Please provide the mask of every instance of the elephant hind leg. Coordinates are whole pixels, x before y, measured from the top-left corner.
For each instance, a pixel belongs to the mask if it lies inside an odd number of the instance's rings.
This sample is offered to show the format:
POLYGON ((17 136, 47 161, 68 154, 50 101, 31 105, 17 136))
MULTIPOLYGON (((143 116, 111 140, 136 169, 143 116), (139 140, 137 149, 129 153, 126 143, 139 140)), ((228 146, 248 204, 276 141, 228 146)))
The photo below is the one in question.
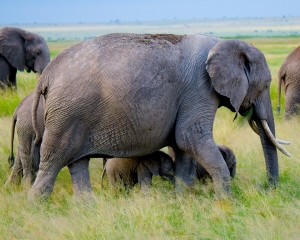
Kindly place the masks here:
POLYGON ((23 170, 21 161, 19 155, 19 148, 17 154, 16 159, 13 166, 12 167, 12 171, 8 179, 5 184, 5 187, 8 187, 10 185, 19 185, 21 184, 21 180, 23 176, 23 170))
POLYGON ((66 159, 61 159, 66 151, 57 148, 58 151, 53 150, 48 148, 43 139, 41 150, 41 159, 37 176, 35 180, 33 185, 29 191, 28 196, 29 200, 41 199, 45 199, 45 200, 49 197, 53 190, 54 184, 57 176, 59 172, 65 165, 66 159))
POLYGON ((72 181, 73 190, 75 195, 78 196, 90 195, 92 192, 89 173, 89 158, 83 158, 74 162, 69 165, 68 166, 72 181))
MULTIPOLYGON (((66 166, 70 164, 70 167, 71 175, 79 176, 77 164, 85 167, 85 173, 88 168, 87 162, 81 162, 75 163, 78 159, 76 157, 82 149, 82 142, 83 136, 77 133, 78 129, 76 125, 72 125, 67 132, 60 128, 59 123, 54 130, 50 131, 46 128, 43 135, 43 139, 40 150, 40 163, 38 172, 37 177, 31 189, 30 189, 28 197, 33 199, 37 197, 47 198, 52 192, 55 181, 58 174, 61 169, 66 166), (69 163, 73 163, 74 161, 74 165, 69 163)), ((76 189, 81 189, 82 185, 81 184, 82 181, 81 180, 79 185, 76 185, 76 189)), ((84 178, 84 179, 88 179, 86 172, 84 178)))

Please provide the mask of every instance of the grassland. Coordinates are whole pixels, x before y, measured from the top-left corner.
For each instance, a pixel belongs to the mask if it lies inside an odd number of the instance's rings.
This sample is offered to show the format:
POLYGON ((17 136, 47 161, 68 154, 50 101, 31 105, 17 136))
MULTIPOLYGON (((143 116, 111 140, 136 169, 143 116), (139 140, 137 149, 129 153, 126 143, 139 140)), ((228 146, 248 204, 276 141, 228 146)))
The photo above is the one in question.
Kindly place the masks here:
MULTIPOLYGON (((291 145, 284 147, 294 156, 290 159, 279 152, 280 176, 280 183, 277 189, 266 191, 261 187, 266 181, 266 174, 264 158, 259 139, 251 130, 243 120, 239 119, 233 122, 234 114, 222 107, 217 114, 214 125, 214 135, 216 142, 230 147, 236 154, 238 163, 237 168, 237 175, 232 184, 233 200, 223 201, 214 200, 212 182, 204 186, 199 184, 183 196, 175 196, 173 187, 157 178, 154 179, 154 185, 151 193, 147 196, 143 196, 137 187, 128 194, 122 193, 116 196, 112 193, 105 178, 104 187, 100 187, 100 177, 102 173, 101 159, 93 159, 90 166, 91 180, 95 198, 93 202, 78 202, 73 199, 69 173, 66 167, 61 171, 56 182, 54 190, 48 202, 33 205, 26 200, 27 190, 17 187, 10 189, 0 188, 0 239, 7 239, 299 239, 300 233, 300 139, 299 135, 300 123, 298 118, 287 122, 283 120, 282 115, 275 115, 277 137, 290 141, 291 145)), ((10 173, 8 167, 7 158, 9 154, 9 143, 12 112, 20 100, 33 90, 36 82, 35 75, 18 72, 18 92, 0 92, 0 186, 3 186, 10 173)), ((300 38, 252 38, 244 40, 260 48, 266 56, 273 78, 271 89, 272 104, 275 112, 277 104, 277 72, 287 54, 298 45, 300 38)), ((60 51, 75 42, 49 42, 52 57, 60 51)))

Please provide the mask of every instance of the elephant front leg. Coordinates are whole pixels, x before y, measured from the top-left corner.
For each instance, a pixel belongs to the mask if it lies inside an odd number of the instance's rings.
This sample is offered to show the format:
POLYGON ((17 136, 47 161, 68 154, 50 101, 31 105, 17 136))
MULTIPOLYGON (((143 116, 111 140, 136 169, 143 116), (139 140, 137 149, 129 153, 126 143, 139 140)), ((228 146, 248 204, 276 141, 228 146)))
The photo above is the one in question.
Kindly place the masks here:
POLYGON ((82 158, 69 165, 68 166, 71 177, 73 189, 74 191, 74 195, 77 196, 91 195, 92 191, 91 182, 90 184, 89 167, 89 158, 82 158))
POLYGON ((142 163, 140 164, 139 165, 137 170, 138 178, 138 182, 140 185, 142 193, 146 195, 147 194, 149 193, 149 189, 152 183, 152 177, 153 175, 147 166, 146 166, 142 163))
MULTIPOLYGON (((191 156, 199 163, 203 166, 212 178, 214 184, 215 194, 216 198, 222 198, 231 194, 230 191, 230 174, 227 166, 221 154, 210 133, 205 133, 205 131, 186 131, 180 138, 176 139, 179 148, 183 151, 191 156)), ((176 163, 176 171, 179 175, 179 177, 184 175, 184 173, 188 172, 191 161, 185 161, 181 159, 180 163, 176 163)))

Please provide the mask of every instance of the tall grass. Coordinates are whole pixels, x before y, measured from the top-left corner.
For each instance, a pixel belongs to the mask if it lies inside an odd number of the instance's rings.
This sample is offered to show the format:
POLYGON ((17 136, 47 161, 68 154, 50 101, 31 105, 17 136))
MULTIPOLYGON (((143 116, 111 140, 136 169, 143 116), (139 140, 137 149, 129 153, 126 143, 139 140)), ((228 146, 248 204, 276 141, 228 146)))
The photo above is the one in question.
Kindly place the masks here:
MULTIPOLYGON (((212 182, 205 185, 198 184, 183 195, 175 196, 173 186, 155 177, 151 192, 144 197, 137 186, 129 193, 112 194, 106 177, 104 181, 104 186, 100 187, 100 179, 102 172, 102 159, 92 159, 90 166, 91 181, 94 193, 94 200, 78 202, 73 198, 70 178, 67 168, 62 169, 58 177, 52 194, 48 202, 33 204, 27 201, 27 191, 20 187, 8 188, 0 187, 0 239, 7 239, 299 239, 300 231, 300 146, 300 138, 298 132, 300 128, 300 123, 298 118, 288 121, 284 121, 281 116, 275 116, 277 138, 289 140, 292 144, 284 147, 294 156, 290 159, 279 152, 280 182, 277 189, 265 190, 266 176, 264 158, 259 138, 248 126, 246 122, 239 119, 233 122, 234 114, 227 109, 221 108, 217 113, 214 125, 214 137, 216 142, 228 146, 235 152, 237 159, 237 176, 232 182, 233 199, 218 201, 214 199, 212 182)), ((18 88, 16 92, 1 92, 0 109, 0 185, 4 184, 9 175, 8 162, 11 115, 14 108, 23 97, 34 89, 36 81, 34 74, 18 73, 18 88)), ((271 87, 272 104, 275 110, 277 94, 277 83, 276 74, 284 58, 297 41, 293 39, 245 39, 263 51, 266 55, 269 66, 272 70, 273 80, 271 87)), ((51 51, 57 51, 55 43, 51 43, 51 51)))

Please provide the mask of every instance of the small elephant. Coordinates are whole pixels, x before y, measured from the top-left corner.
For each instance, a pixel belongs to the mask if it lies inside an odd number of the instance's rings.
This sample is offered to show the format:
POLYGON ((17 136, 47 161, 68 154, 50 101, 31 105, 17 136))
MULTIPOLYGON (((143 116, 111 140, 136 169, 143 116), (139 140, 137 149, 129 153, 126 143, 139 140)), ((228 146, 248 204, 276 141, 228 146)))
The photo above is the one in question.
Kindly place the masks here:
POLYGON ((152 176, 160 176, 164 179, 169 180, 174 184, 174 163, 169 155, 161 151, 156 151, 148 155, 139 157, 123 158, 113 158, 107 159, 104 168, 102 176, 102 180, 106 171, 111 187, 112 186, 114 189, 117 183, 123 182, 126 188, 132 188, 135 184, 139 183, 143 192, 151 185, 152 180, 152 176))
POLYGON ((19 28, 5 27, 0 30, 0 88, 4 88, 7 86, 12 88, 17 86, 16 80, 16 76, 17 70, 22 71, 26 69, 27 72, 33 71, 39 76, 50 61, 50 53, 46 42, 44 38, 37 34, 29 32, 19 28))
MULTIPOLYGON (((30 186, 35 179, 35 175, 38 170, 39 163, 40 159, 40 144, 34 145, 35 134, 32 123, 31 111, 32 107, 33 99, 33 91, 21 101, 15 110, 13 115, 11 132, 10 147, 10 155, 8 159, 9 162, 12 167, 12 171, 5 185, 12 184, 20 184, 22 176, 23 177, 24 185, 30 186), (13 150, 13 146, 14 140, 15 128, 18 138, 18 142, 17 155, 15 160, 13 150)), ((44 130, 43 109, 43 101, 39 101, 38 112, 38 131, 42 134, 44 130)))
POLYGON ((289 118, 293 115, 300 115, 300 46, 299 46, 291 52, 287 57, 283 63, 278 73, 278 103, 277 112, 280 113, 280 103, 281 87, 283 87, 285 95, 285 118, 289 118))

